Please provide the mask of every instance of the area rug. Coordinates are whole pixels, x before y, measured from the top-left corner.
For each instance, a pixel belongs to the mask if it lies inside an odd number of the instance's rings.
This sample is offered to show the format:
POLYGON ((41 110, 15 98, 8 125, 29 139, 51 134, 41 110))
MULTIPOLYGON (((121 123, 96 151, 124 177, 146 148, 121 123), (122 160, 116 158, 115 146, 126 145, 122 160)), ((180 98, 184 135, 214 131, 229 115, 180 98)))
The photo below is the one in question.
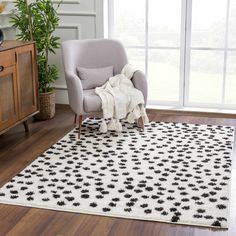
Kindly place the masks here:
POLYGON ((133 125, 125 123, 121 133, 111 132, 104 134, 98 133, 100 119, 88 119, 84 122, 80 140, 77 139, 78 130, 74 129, 40 156, 31 164, 0 189, 0 199, 1 203, 73 212, 155 221, 167 222, 181 224, 227 228, 228 222, 230 180, 231 170, 231 154, 233 143, 234 127, 158 122, 150 122, 143 131, 133 125))

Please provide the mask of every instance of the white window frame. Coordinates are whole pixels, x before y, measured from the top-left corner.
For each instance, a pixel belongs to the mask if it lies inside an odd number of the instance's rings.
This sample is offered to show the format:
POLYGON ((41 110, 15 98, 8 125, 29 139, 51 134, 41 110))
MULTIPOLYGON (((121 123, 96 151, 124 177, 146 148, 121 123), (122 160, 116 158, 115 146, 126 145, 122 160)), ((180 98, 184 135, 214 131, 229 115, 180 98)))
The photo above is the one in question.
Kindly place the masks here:
POLYGON ((236 108, 236 104, 225 104, 225 88, 226 80, 227 68, 228 52, 232 51, 236 51, 236 48, 228 48, 228 38, 229 30, 228 32, 229 25, 229 21, 230 13, 229 15, 230 7, 230 1, 232 0, 227 0, 226 12, 225 33, 225 44, 223 48, 205 47, 191 47, 191 35, 192 31, 191 29, 192 7, 192 0, 187 0, 187 14, 188 20, 187 18, 186 45, 186 60, 185 79, 184 77, 185 83, 184 92, 186 99, 184 99, 184 103, 183 106, 186 107, 193 107, 210 108, 227 109, 231 109, 235 110, 236 108), (192 50, 219 51, 223 51, 224 53, 223 71, 222 90, 222 97, 221 104, 209 103, 203 103, 189 102, 189 94, 190 72, 190 62, 191 52, 192 50))
MULTIPOLYGON (((157 49, 180 50, 179 85, 179 99, 177 102, 156 100, 148 101, 148 105, 159 105, 181 107, 190 107, 207 108, 230 109, 236 109, 236 104, 225 104, 225 86, 226 82, 228 51, 236 51, 236 48, 228 48, 228 37, 229 19, 230 1, 232 0, 227 0, 226 22, 225 39, 225 43, 224 48, 202 47, 191 47, 191 38, 192 30, 191 26, 192 12, 192 0, 182 0, 181 19, 180 47, 169 47, 161 46, 149 47, 148 42, 149 31, 148 18, 149 7, 148 0, 145 0, 146 7, 145 10, 145 46, 139 46, 129 45, 125 47, 128 49, 145 49, 145 73, 148 79, 148 57, 149 49, 157 49), (189 102, 189 94, 190 72, 190 67, 191 51, 193 50, 220 51, 224 51, 223 77, 222 88, 222 99, 221 104, 203 103, 197 103, 189 102)), ((114 28, 113 30, 114 22, 114 0, 107 0, 108 10, 108 38, 114 38, 114 28)))

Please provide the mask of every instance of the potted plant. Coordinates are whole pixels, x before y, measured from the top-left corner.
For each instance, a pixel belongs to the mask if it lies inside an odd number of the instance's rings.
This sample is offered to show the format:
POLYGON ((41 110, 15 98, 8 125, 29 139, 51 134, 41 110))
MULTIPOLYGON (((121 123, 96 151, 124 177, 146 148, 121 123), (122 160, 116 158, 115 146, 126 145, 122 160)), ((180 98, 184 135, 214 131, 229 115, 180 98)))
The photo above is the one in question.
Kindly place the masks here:
POLYGON ((58 49, 60 45, 59 41, 59 37, 54 36, 55 30, 59 23, 59 19, 58 15, 56 11, 60 4, 60 2, 55 10, 53 3, 49 0, 35 0, 34 2, 28 3, 27 0, 15 0, 15 9, 11 18, 11 22, 13 26, 18 30, 17 39, 25 41, 35 41, 37 49, 38 79, 39 77, 39 105, 40 111, 35 118, 39 120, 43 120, 52 118, 55 114, 55 91, 52 85, 55 80, 58 79, 58 68, 54 65, 49 65, 49 54, 51 53, 55 54, 55 49, 58 49))

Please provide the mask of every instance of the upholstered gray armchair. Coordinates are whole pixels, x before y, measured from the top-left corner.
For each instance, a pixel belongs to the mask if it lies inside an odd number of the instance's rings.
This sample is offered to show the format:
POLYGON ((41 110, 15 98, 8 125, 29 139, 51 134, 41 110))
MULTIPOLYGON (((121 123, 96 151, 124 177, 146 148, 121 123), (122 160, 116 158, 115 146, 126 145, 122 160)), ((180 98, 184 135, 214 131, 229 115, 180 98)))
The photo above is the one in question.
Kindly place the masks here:
MULTIPOLYGON (((72 109, 75 114, 75 124, 78 116, 79 116, 79 128, 80 130, 84 114, 102 111, 102 105, 100 97, 94 93, 97 86, 101 86, 101 81, 97 81, 92 78, 88 78, 89 81, 80 78, 77 70, 78 66, 85 68, 101 68, 113 66, 113 75, 120 74, 122 69, 128 62, 125 50, 122 44, 118 40, 102 39, 96 39, 92 40, 70 40, 62 42, 62 54, 64 66, 66 83, 67 83, 69 102, 72 109)), ((140 71, 136 71, 132 79, 134 86, 142 92, 146 103, 147 97, 147 82, 144 74, 140 71)), ((109 78, 105 78, 107 81, 109 78)))

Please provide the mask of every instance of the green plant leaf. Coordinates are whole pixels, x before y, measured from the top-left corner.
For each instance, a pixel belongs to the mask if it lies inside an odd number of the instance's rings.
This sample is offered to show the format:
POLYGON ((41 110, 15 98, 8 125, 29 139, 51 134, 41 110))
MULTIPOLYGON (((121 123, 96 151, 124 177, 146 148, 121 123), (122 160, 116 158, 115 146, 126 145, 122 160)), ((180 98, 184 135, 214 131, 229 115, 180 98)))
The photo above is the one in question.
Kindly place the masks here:
MULTIPOLYGON (((54 35, 56 29, 59 24, 59 18, 55 8, 50 0, 37 0, 29 4, 28 5, 26 0, 14 0, 14 6, 15 10, 11 12, 14 13, 10 19, 10 22, 14 28, 18 30, 17 37, 19 40, 26 41, 32 40, 36 42, 37 52, 38 75, 39 81, 39 92, 48 92, 52 90, 52 85, 58 77, 59 72, 57 67, 54 65, 49 65, 48 59, 49 53, 55 54, 55 50, 60 47, 60 38, 54 35)), ((62 1, 58 4, 57 9, 59 7, 62 1)))

